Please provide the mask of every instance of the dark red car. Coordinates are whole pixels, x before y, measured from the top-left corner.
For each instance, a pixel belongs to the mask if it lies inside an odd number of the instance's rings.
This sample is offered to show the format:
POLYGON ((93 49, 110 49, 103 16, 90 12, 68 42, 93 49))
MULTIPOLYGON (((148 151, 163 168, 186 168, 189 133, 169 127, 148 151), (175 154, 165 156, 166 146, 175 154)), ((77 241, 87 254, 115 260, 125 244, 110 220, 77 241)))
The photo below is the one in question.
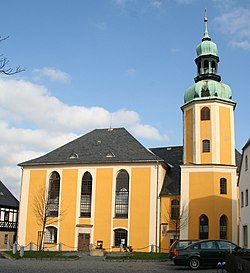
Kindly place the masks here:
POLYGON ((175 240, 170 247, 169 252, 169 258, 172 259, 175 255, 175 251, 179 249, 182 249, 191 244, 199 240, 175 240))

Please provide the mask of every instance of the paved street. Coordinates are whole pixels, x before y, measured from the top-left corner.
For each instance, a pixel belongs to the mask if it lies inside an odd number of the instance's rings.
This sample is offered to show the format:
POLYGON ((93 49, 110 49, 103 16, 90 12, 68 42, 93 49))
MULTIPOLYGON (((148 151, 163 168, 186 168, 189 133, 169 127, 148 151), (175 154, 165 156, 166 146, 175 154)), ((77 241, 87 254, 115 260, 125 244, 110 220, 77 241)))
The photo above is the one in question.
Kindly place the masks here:
MULTIPOLYGON (((169 262, 109 262, 103 261, 103 259, 99 257, 90 257, 85 256, 75 261, 62 261, 20 260, 16 260, 0 259, 0 273, 100 273, 137 273, 141 272, 156 273, 166 273, 170 272, 183 273, 194 272, 188 269, 182 267, 178 267, 174 266, 172 262, 168 261, 169 262)), ((216 273, 216 269, 202 269, 195 272, 198 273, 216 273)))

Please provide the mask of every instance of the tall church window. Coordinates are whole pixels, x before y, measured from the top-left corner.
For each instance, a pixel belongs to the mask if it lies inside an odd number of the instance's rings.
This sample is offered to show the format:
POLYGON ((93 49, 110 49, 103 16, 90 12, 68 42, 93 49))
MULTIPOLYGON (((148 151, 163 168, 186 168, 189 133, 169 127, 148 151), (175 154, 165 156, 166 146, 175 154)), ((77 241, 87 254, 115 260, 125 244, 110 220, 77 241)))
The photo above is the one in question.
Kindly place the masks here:
POLYGON ((123 229, 117 229, 115 230, 114 231, 114 246, 118 246, 116 247, 120 246, 121 242, 124 246, 127 246, 127 230, 123 229))
POLYGON ((116 180, 116 189, 115 208, 115 217, 120 218, 127 218, 128 216, 129 196, 129 177, 128 173, 124 170, 121 170, 118 174, 116 180))
POLYGON ((210 152, 210 140, 203 140, 202 143, 202 152, 210 152))
POLYGON ((89 172, 85 172, 82 178, 81 196, 80 205, 80 216, 83 217, 91 217, 91 208, 92 190, 92 177, 90 173, 89 172))
POLYGON ((201 120, 210 120, 210 109, 207 107, 203 107, 201 110, 201 120))
POLYGON ((199 229, 200 233, 199 235, 200 239, 208 239, 209 232, 209 228, 208 223, 209 223, 208 218, 207 216, 203 214, 202 216, 201 214, 200 221, 200 225, 199 229))
POLYGON ((245 159, 245 171, 249 170, 248 169, 248 156, 246 154, 245 159))
POLYGON ((49 182, 48 201, 48 216, 51 217, 57 217, 58 215, 59 203, 60 185, 60 176, 55 170, 50 176, 49 182))
POLYGON ((179 215, 179 200, 174 199, 174 200, 171 201, 171 219, 178 219, 179 215))
POLYGON ((220 218, 220 239, 227 239, 227 217, 224 215, 223 214, 220 218))
POLYGON ((227 179, 223 178, 220 178, 220 194, 227 194, 227 179))

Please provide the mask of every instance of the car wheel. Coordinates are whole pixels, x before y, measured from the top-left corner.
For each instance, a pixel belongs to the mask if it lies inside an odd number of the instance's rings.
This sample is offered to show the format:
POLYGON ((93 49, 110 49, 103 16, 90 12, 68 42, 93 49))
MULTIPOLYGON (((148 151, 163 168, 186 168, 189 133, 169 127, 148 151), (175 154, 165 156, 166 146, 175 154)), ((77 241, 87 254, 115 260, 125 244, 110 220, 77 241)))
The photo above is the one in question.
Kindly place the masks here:
POLYGON ((200 262, 199 258, 193 257, 189 259, 188 264, 189 268, 194 270, 199 268, 200 266, 200 262))

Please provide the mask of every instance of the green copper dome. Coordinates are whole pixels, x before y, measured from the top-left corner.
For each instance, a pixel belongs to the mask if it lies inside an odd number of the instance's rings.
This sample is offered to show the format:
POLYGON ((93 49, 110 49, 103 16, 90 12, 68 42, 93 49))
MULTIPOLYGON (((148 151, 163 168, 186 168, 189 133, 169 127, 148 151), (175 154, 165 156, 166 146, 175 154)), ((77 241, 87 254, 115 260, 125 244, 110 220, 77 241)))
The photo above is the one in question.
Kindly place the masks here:
POLYGON ((213 42, 210 40, 205 40, 203 41, 198 45, 196 49, 197 57, 204 55, 213 55, 218 56, 218 54, 217 45, 213 42))
POLYGON ((204 55, 213 55, 218 56, 218 54, 217 45, 213 42, 212 41, 210 37, 209 37, 207 25, 207 18, 205 18, 205 28, 204 35, 202 39, 202 42, 198 45, 196 49, 197 57, 204 55))
POLYGON ((184 102, 187 103, 194 100, 200 100, 216 98, 225 100, 232 101, 232 93, 231 88, 227 85, 223 83, 217 81, 211 80, 202 80, 194 84, 186 90, 184 97, 184 102))

